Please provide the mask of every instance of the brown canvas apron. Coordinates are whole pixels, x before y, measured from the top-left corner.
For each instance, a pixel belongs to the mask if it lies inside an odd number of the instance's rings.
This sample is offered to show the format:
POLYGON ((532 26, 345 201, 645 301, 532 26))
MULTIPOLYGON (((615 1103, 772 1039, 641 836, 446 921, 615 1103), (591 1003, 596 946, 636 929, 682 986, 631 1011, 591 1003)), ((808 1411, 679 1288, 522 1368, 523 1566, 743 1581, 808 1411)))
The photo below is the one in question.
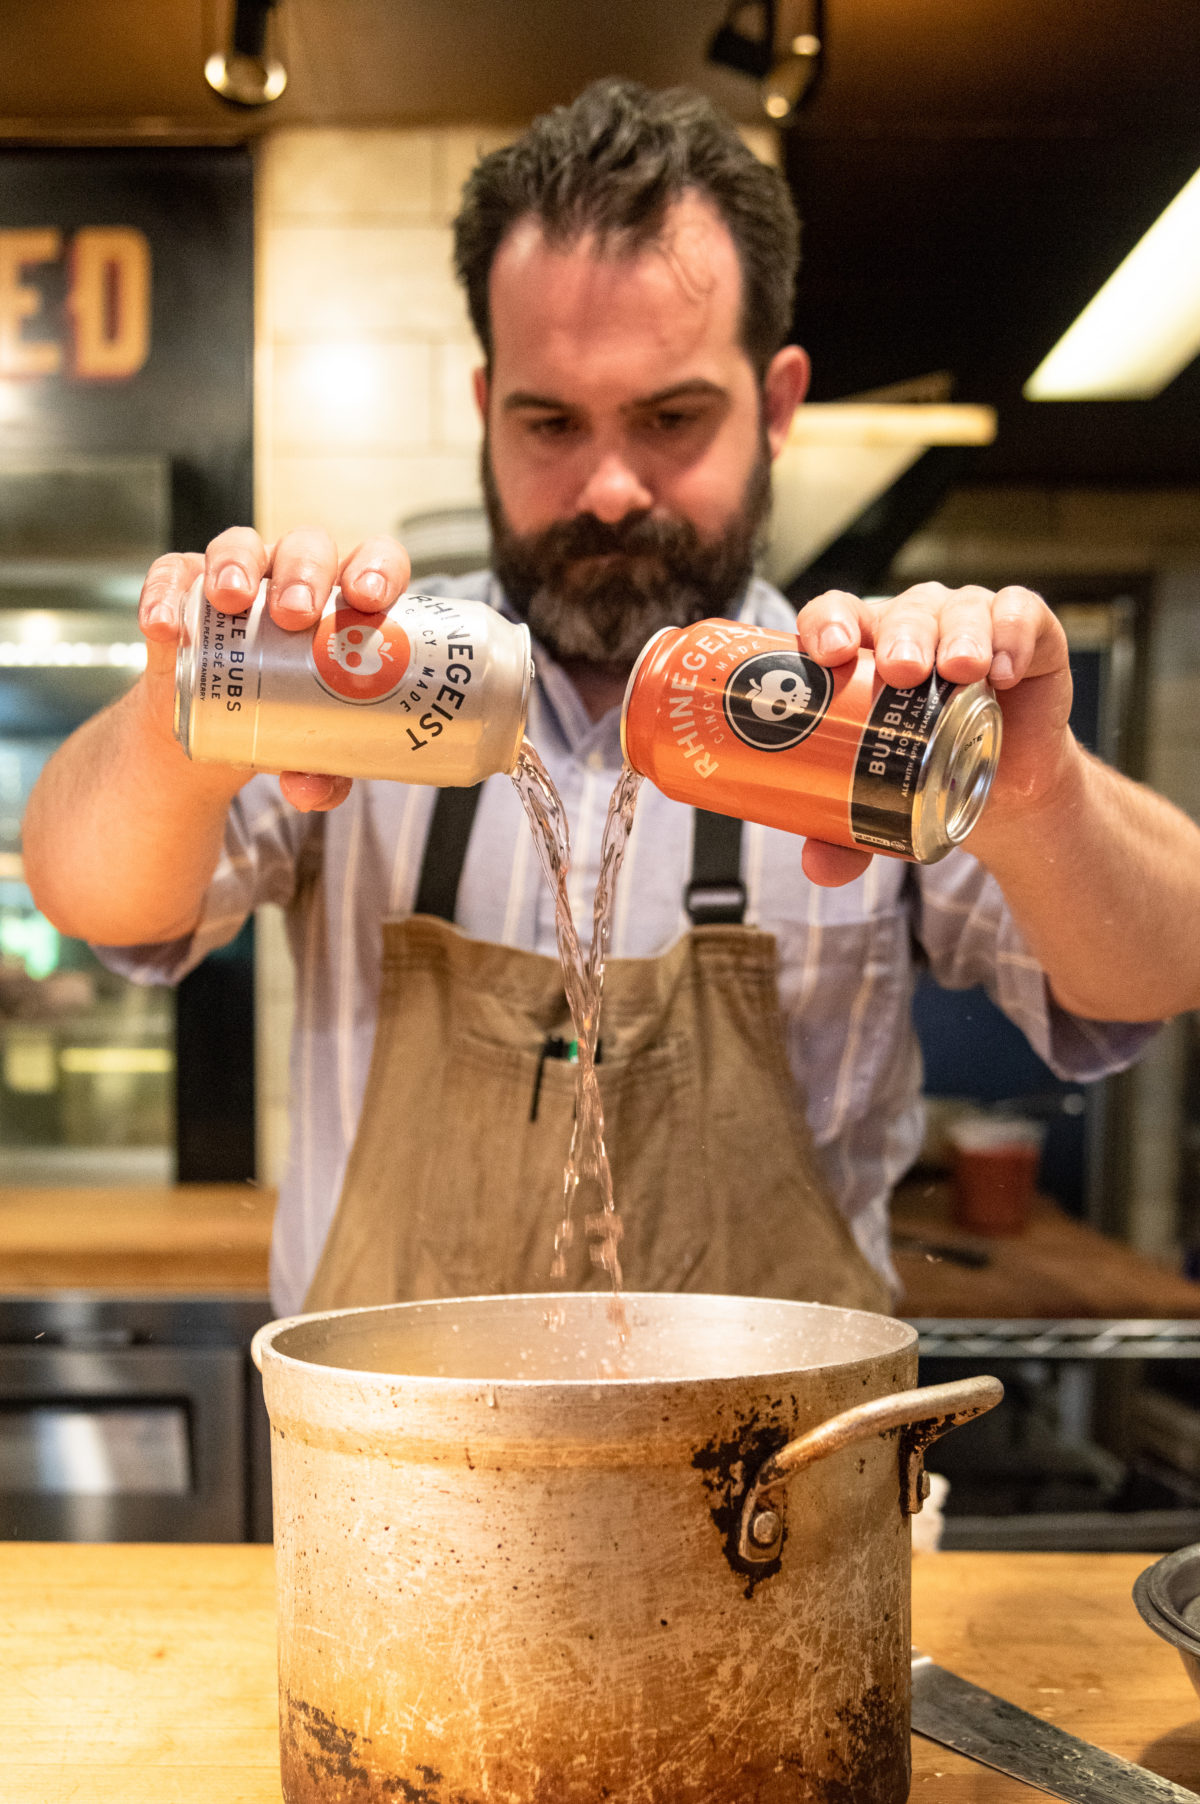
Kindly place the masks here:
MULTIPOLYGON (((556 959, 464 937, 451 923, 478 791, 442 790, 436 805, 413 917, 385 924, 378 1024, 363 1107, 335 1218, 304 1304, 310 1310, 414 1299, 608 1285, 593 1261, 584 1219, 600 1202, 580 1185, 565 1279, 550 1278, 554 1236, 563 1214, 563 1168, 573 1124, 576 1067, 563 1056, 573 1036, 556 959)), ((887 1287, 863 1256, 823 1185, 784 1044, 773 936, 740 924, 746 903, 739 873, 741 823, 697 812, 692 880, 685 895, 693 929, 661 957, 609 960, 604 979, 600 1075, 616 1202, 625 1229, 620 1249, 626 1288, 772 1296, 887 1310, 887 1287)))

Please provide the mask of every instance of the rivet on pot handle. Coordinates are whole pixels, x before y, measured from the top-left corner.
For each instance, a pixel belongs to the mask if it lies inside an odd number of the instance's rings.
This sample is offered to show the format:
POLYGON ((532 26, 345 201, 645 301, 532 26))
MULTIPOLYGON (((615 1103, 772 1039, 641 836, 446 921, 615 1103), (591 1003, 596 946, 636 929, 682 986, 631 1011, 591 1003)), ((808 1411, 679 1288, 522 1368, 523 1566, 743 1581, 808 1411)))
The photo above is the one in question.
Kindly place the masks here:
POLYGON ((1003 1385, 992 1376, 978 1376, 879 1397, 840 1413, 768 1456, 751 1483, 742 1510, 738 1552, 744 1561, 759 1564, 777 1559, 782 1545, 787 1480, 798 1472, 833 1453, 878 1434, 899 1430, 901 1509, 906 1516, 918 1513, 930 1487, 923 1463, 925 1451, 935 1439, 996 1406, 1004 1396, 1003 1385))

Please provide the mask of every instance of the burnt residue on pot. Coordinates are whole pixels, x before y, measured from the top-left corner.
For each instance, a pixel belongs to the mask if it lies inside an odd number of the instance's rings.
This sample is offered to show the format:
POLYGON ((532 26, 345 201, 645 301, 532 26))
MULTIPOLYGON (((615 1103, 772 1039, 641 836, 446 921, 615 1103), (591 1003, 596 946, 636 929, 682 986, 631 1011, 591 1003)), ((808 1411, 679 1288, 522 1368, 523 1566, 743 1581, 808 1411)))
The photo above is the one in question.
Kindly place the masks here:
POLYGON ((335 1722, 327 1713, 305 1701, 288 1697, 281 1737, 281 1772, 283 1793, 288 1804, 484 1804, 480 1801, 443 1788, 441 1772, 418 1762, 411 1776, 377 1772, 370 1763, 370 1739, 335 1722))
POLYGON ((750 1598, 758 1584, 779 1572, 787 1532, 785 1524, 780 1554, 770 1561, 750 1564, 739 1553, 741 1513, 746 1494, 763 1462, 788 1442, 790 1432, 776 1420, 764 1419, 757 1409, 736 1421, 732 1433, 716 1438, 695 1451, 691 1463, 702 1475, 709 1500, 710 1515, 722 1538, 722 1544, 728 1564, 738 1576, 745 1579, 745 1596, 750 1598))
POLYGON ((891 1804, 899 1797, 907 1797, 911 1750, 906 1696, 902 1701, 879 1685, 873 1685, 835 1713, 843 1734, 837 1737, 841 1744, 836 1760, 841 1772, 818 1781, 820 1804, 891 1804))
POLYGON ((331 1784, 340 1782, 345 1796, 347 1787, 365 1785, 370 1777, 367 1766, 363 1763, 361 1738, 335 1721, 324 1711, 304 1701, 289 1697, 281 1737, 282 1762, 285 1776, 285 1792, 290 1804, 293 1798, 302 1799, 306 1794, 293 1788, 288 1782, 289 1768, 307 1770, 312 1798, 328 1798, 331 1784))
MULTIPOLYGON (((408 1773, 380 1770, 372 1763, 371 1738, 346 1728, 321 1709, 289 1695, 281 1738, 282 1789, 287 1804, 488 1804, 484 1794, 454 1789, 435 1766, 416 1760, 408 1773)), ((562 1804, 563 1798, 580 1796, 578 1780, 561 1772, 547 1771, 528 1794, 526 1804, 562 1804)), ((504 1791, 507 1781, 502 1762, 492 1764, 490 1792, 504 1791)), ((617 1795, 607 1786, 601 1784, 594 1794, 598 1804, 617 1795)), ((523 1782, 520 1774, 513 1783, 523 1782)))
POLYGON ((895 1431, 898 1440, 900 1509, 902 1516, 908 1517, 918 1511, 928 1492, 928 1484, 924 1475, 924 1454, 933 1442, 958 1425, 961 1418, 952 1413, 906 1425, 895 1431))

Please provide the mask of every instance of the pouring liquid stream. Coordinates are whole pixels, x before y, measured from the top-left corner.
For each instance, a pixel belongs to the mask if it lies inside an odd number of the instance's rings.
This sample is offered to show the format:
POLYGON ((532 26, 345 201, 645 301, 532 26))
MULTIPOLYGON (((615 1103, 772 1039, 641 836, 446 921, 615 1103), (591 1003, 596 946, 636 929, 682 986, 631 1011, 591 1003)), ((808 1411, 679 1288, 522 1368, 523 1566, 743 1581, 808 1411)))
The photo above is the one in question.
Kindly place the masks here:
POLYGON ((577 1103, 572 1137, 564 1172, 563 1211, 555 1236, 551 1276, 560 1280, 566 1273, 566 1253, 576 1234, 574 1200, 583 1181, 598 1187, 601 1208, 585 1218, 592 1261, 608 1274, 611 1285, 610 1318, 623 1344, 628 1334, 619 1251, 622 1225, 615 1206, 596 1059, 605 961, 611 936, 617 881, 630 834, 641 777, 625 763, 610 801, 601 843, 600 870, 594 899, 592 940, 586 957, 582 950, 567 891, 570 857, 569 829, 561 798, 535 750, 524 740, 511 776, 531 827, 538 856, 555 900, 555 925, 565 991, 578 1047, 577 1103))

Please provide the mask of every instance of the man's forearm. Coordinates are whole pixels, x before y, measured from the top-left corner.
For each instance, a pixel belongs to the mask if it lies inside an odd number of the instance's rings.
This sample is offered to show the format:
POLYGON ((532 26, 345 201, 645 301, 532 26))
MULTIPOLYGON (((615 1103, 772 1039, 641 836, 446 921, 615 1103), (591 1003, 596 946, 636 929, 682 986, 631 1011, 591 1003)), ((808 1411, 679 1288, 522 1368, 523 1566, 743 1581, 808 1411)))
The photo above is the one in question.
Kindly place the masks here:
POLYGON ((1158 1020, 1200 1005, 1200 829, 1165 799, 1111 769, 1080 749, 1067 761, 1055 787, 1030 807, 991 818, 987 809, 967 846, 996 877, 1030 946, 1045 970, 1057 1000, 1072 1012, 1098 1020, 1158 1020))
POLYGON ((179 938, 194 927, 205 891, 219 856, 228 805, 249 774, 219 765, 193 765, 163 729, 143 679, 116 704, 84 723, 49 760, 31 796, 23 827, 24 872, 38 907, 66 934, 109 944, 134 944, 179 938))

